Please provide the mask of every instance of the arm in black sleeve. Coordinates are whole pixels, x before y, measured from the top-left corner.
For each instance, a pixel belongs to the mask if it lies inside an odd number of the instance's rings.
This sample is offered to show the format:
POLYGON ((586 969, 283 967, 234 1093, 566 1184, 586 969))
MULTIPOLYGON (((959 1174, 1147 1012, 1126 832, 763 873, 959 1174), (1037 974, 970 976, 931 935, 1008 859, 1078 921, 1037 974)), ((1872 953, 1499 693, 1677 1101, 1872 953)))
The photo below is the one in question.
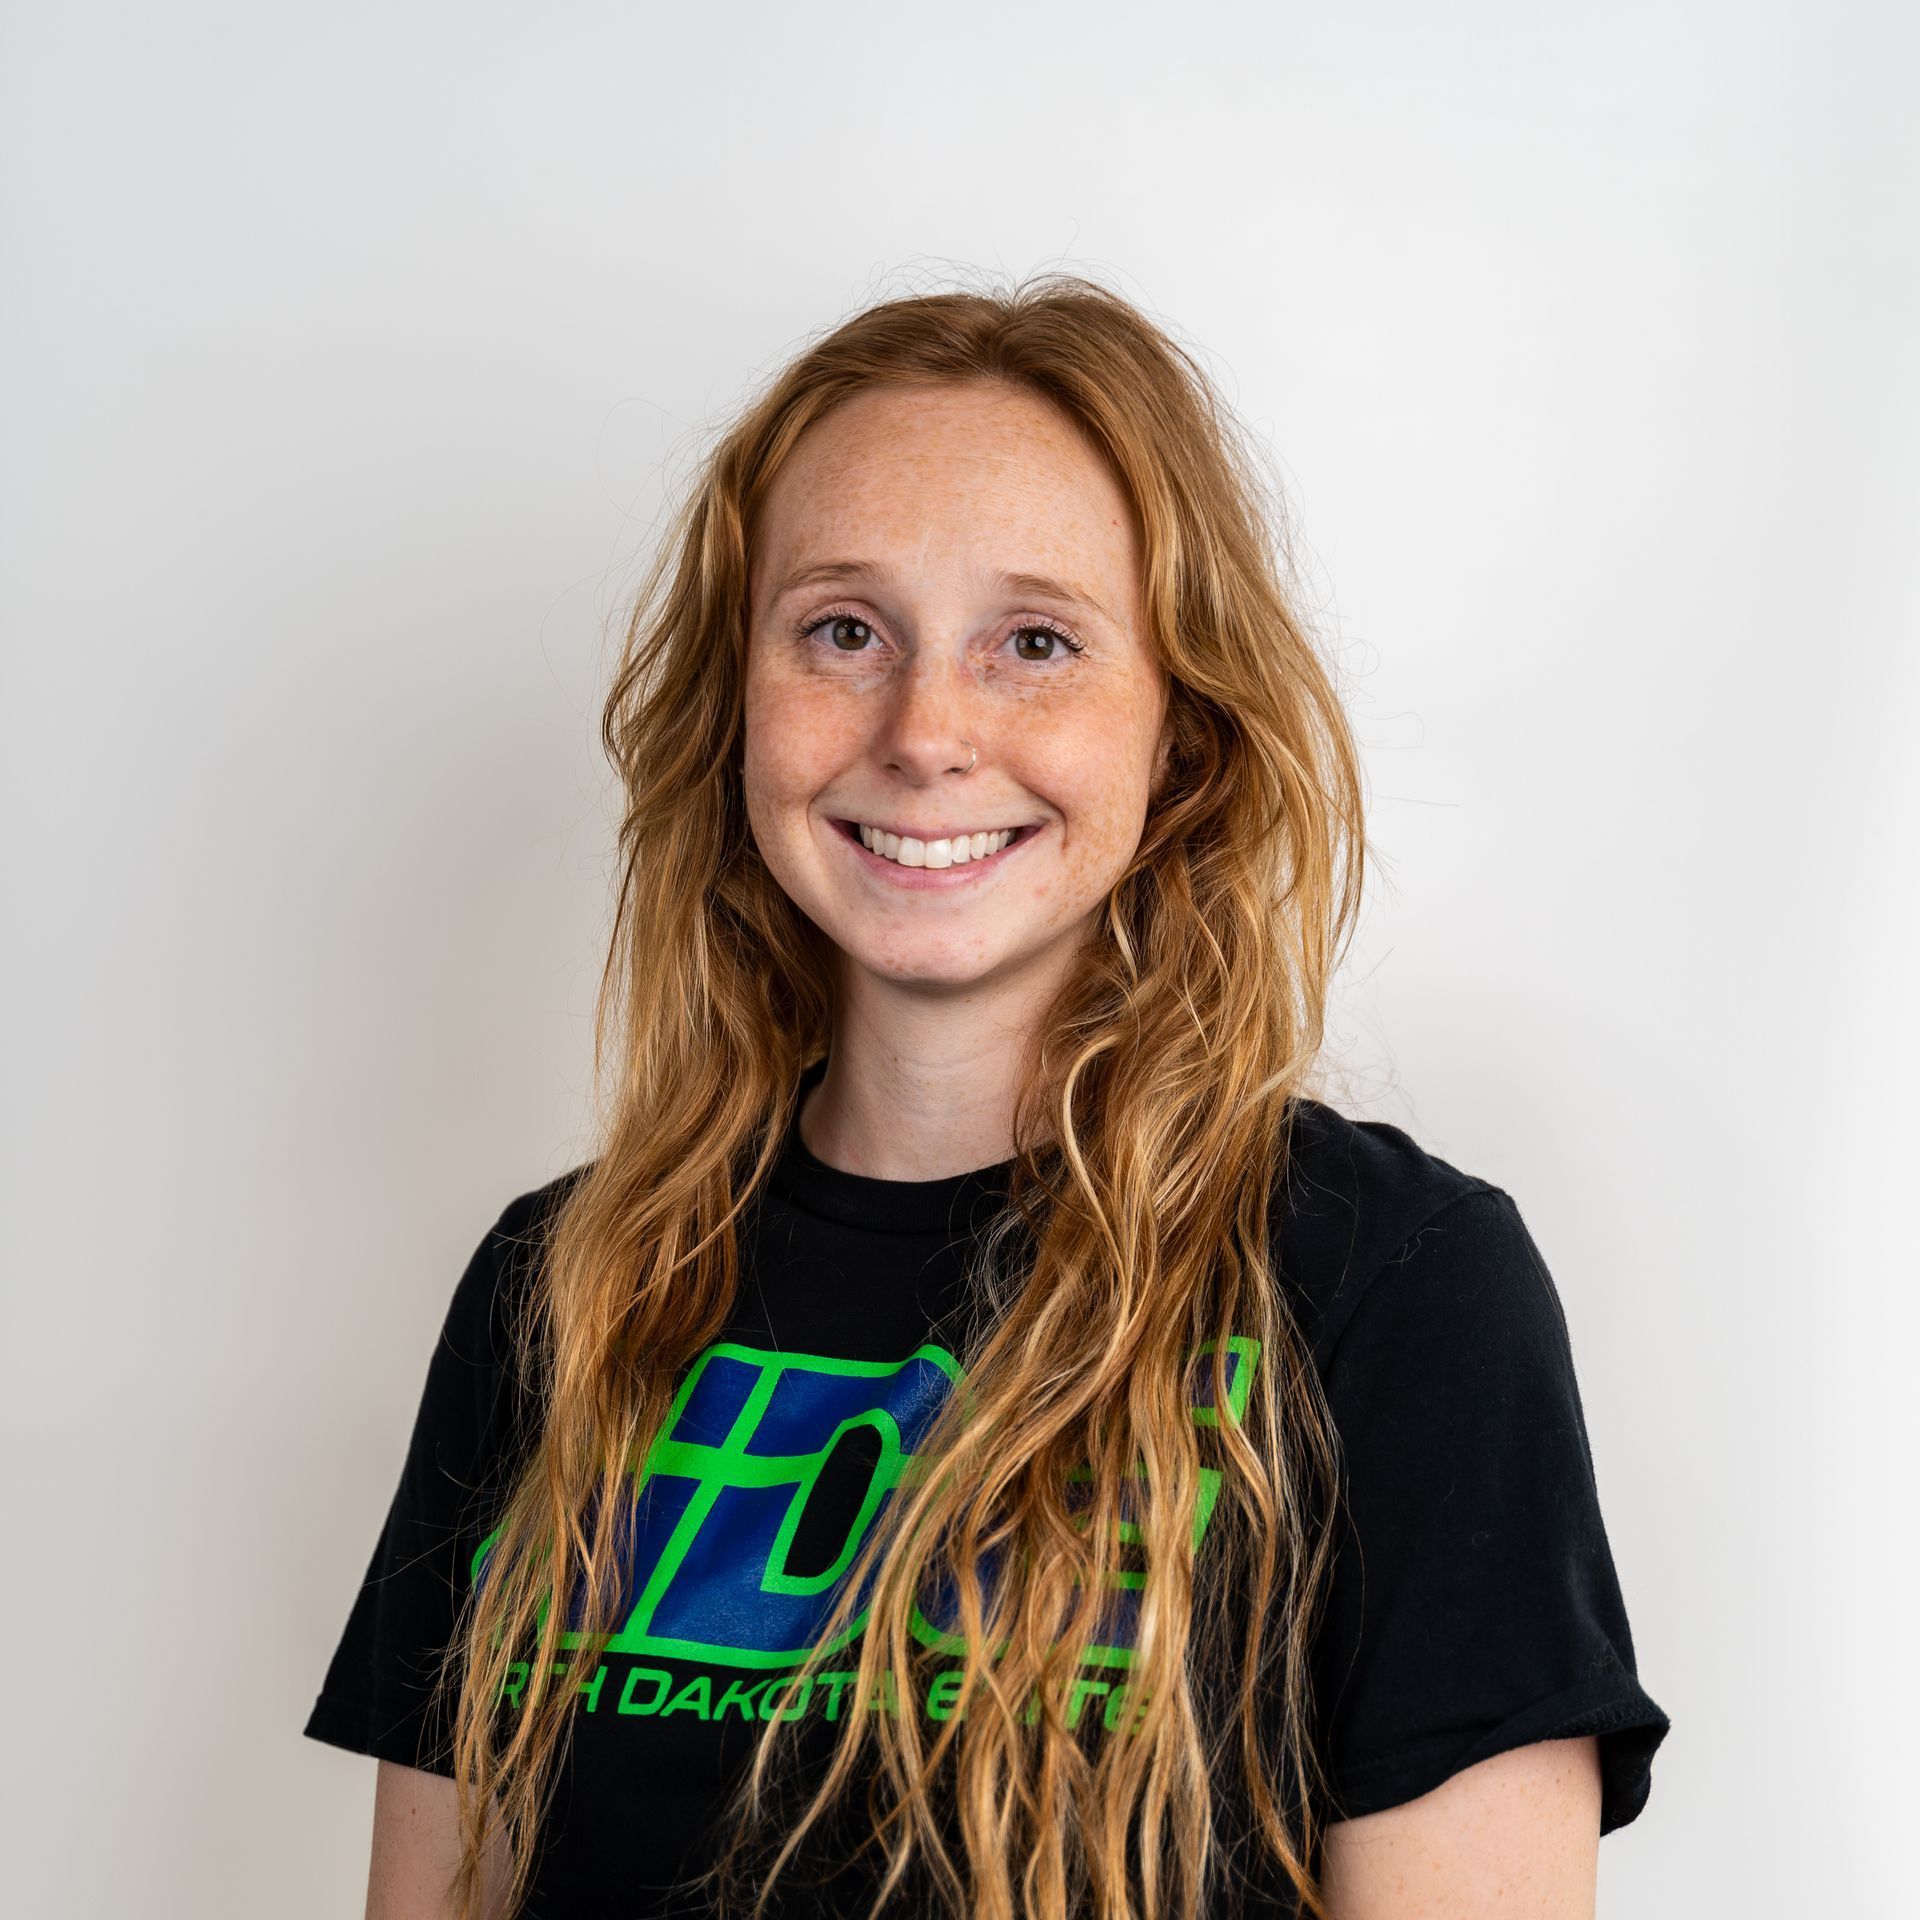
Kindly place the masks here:
POLYGON ((1315 1662, 1317 1706, 1340 1816, 1357 1816, 1420 1796, 1471 1764, 1530 1742, 1597 1734, 1603 1775, 1602 1834, 1635 1818, 1650 1794, 1650 1762, 1670 1723, 1637 1680, 1630 1628, 1607 1539, 1562 1302, 1513 1201, 1500 1189, 1484 1185, 1442 1206, 1376 1275, 1330 1355, 1325 1385, 1342 1443, 1344 1503, 1336 1525, 1337 1565, 1315 1662))
POLYGON ((526 1252, 531 1195, 510 1204, 473 1254, 455 1289, 431 1359, 396 1491, 304 1734, 367 1755, 445 1775, 451 1774, 449 1701, 434 1699, 434 1685, 470 1580, 471 1560, 494 1520, 510 1449, 518 1441, 521 1412, 511 1349, 511 1280, 526 1252))

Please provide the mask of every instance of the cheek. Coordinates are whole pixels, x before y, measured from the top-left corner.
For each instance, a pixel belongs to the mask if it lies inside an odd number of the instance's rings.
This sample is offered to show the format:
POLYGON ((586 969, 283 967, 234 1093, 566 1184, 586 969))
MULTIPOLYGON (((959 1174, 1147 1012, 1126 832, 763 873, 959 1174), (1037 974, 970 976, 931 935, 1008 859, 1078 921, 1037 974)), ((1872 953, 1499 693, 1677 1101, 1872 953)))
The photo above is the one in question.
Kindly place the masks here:
POLYGON ((1120 769, 1110 765, 1085 769, 1085 779, 1069 812, 1069 830, 1064 851, 1071 867, 1090 881, 1103 885, 1112 882, 1139 844, 1146 808, 1146 783, 1134 777, 1131 767, 1120 769))
POLYGON ((1080 914, 1116 882, 1137 849, 1148 805, 1154 733, 1131 700, 1114 700, 1074 717, 1074 721, 1028 735, 1021 763, 1028 785, 1062 817, 1065 826, 1054 861, 1034 871, 1034 898, 1054 915, 1080 914))
POLYGON ((1140 700, 1118 695, 1049 715, 1035 715, 1038 724, 1026 730, 1022 760, 1035 787, 1067 816, 1070 840, 1085 842, 1090 853, 1118 838, 1136 842, 1147 803, 1159 717, 1140 700))
POLYGON ((745 698, 743 780, 749 807, 757 818, 776 807, 805 803, 829 775, 840 755, 845 718, 815 689, 768 674, 749 677, 745 698))

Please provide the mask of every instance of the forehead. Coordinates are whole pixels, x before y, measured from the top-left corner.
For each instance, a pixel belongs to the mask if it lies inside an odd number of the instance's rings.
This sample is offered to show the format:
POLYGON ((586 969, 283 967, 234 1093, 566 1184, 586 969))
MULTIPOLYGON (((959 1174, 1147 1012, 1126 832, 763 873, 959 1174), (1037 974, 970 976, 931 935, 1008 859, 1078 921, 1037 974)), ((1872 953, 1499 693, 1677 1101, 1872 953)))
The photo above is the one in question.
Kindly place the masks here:
POLYGON ((841 403, 805 431, 770 488, 755 534, 753 566, 755 597, 771 594, 794 570, 845 558, 878 562, 905 577, 953 565, 983 574, 1027 572, 1077 578, 1108 607, 1131 606, 1137 585, 1138 546, 1130 503, 1112 471, 1069 416, 1044 397, 1023 389, 978 385, 870 390, 841 403))

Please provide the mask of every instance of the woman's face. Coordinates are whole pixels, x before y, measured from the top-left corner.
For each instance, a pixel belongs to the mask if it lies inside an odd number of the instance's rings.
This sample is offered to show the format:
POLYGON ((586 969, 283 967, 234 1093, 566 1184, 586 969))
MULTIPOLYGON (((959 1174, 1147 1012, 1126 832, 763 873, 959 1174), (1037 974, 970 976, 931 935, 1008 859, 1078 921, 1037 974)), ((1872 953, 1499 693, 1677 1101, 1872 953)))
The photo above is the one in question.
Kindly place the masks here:
POLYGON ((893 982, 967 988, 1010 977, 1073 946, 1138 846, 1163 736, 1166 682, 1142 635, 1139 546, 1127 500, 1108 468, 1052 403, 1024 391, 981 385, 865 391, 809 427, 771 487, 752 554, 743 780, 750 823, 767 866, 800 909, 859 967, 893 982))

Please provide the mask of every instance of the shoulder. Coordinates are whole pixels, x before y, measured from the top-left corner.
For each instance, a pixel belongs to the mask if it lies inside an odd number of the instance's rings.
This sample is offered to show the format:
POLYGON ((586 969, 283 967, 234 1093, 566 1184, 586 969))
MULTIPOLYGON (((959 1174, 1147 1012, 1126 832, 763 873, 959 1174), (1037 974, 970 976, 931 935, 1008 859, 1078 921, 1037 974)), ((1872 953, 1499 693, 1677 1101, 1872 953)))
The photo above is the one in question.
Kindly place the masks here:
POLYGON ((586 1161, 507 1201, 488 1237, 500 1257, 522 1269, 537 1257, 561 1208, 595 1163, 586 1161))
POLYGON ((447 1318, 445 1344, 470 1364, 503 1367, 512 1355, 516 1315, 538 1273, 549 1232, 562 1205, 592 1165, 586 1162, 508 1200, 474 1251, 454 1291, 447 1318))
POLYGON ((1410 1270, 1465 1261, 1483 1271, 1531 1270, 1538 1262, 1512 1199, 1503 1189, 1428 1150, 1402 1129, 1386 1122, 1356 1120, 1317 1100, 1300 1097, 1291 1105, 1287 1165, 1274 1199, 1271 1237, 1279 1277, 1316 1358, 1324 1367, 1366 1299, 1390 1272, 1402 1281, 1410 1270))
POLYGON ((463 1478, 494 1472, 507 1453, 524 1445, 537 1414, 538 1394, 529 1371, 531 1358, 522 1348, 524 1313, 555 1213, 587 1168, 580 1166, 509 1199, 476 1245, 454 1287, 430 1361, 419 1416, 421 1435, 431 1434, 435 1458, 463 1478))

